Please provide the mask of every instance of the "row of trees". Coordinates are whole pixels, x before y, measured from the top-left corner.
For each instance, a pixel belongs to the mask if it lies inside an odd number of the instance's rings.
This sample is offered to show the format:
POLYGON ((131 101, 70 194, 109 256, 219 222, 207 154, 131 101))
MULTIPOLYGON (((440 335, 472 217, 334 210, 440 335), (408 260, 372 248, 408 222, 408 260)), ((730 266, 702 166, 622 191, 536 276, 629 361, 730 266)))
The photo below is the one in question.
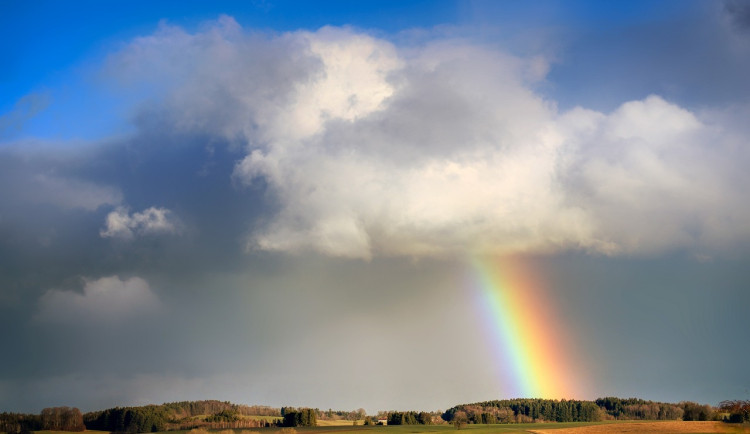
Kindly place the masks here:
POLYGON ((330 409, 326 411, 318 411, 318 420, 347 420, 351 421, 364 420, 367 416, 366 412, 362 407, 356 410, 348 411, 334 410, 330 409))
POLYGON ((604 397, 595 401, 526 399, 496 400, 456 406, 441 414, 424 412, 404 411, 380 412, 375 420, 366 416, 364 409, 353 411, 321 411, 317 409, 286 407, 280 409, 263 406, 243 406, 220 401, 188 401, 138 407, 120 407, 83 414, 76 408, 62 407, 46 408, 38 415, 11 413, 0 413, 0 431, 12 434, 43 430, 62 431, 82 431, 86 429, 128 433, 153 432, 173 429, 208 428, 252 428, 273 425, 288 427, 316 426, 319 417, 329 419, 365 420, 369 424, 374 424, 379 419, 387 419, 388 425, 427 425, 445 420, 459 426, 469 423, 476 424, 515 423, 536 421, 581 422, 608 419, 655 420, 724 420, 737 423, 750 421, 750 401, 723 401, 717 411, 710 406, 689 402, 673 404, 629 398, 604 397), (246 417, 252 415, 279 417, 277 421, 246 417))
POLYGON ((674 404, 650 401, 634 398, 623 399, 615 397, 600 398, 595 401, 596 405, 603 409, 610 418, 626 420, 678 420, 683 418, 685 412, 683 404, 674 404))
POLYGON ((85 427, 82 414, 78 408, 62 407, 44 408, 39 415, 24 414, 16 413, 4 413, 0 414, 0 432, 13 433, 22 433, 41 430, 66 431, 85 431, 85 427))
POLYGON ((157 432, 165 430, 170 419, 169 415, 164 406, 149 405, 140 407, 119 407, 86 414, 84 420, 87 429, 115 432, 132 433, 157 432))
POLYGON ((719 406, 720 410, 728 414, 728 421, 732 423, 737 423, 750 422, 750 400, 730 400, 726 401, 722 401, 719 406))
POLYGON ((233 412, 240 415, 251 416, 263 416, 282 417, 280 409, 267 406, 254 406, 233 404, 227 401, 209 400, 204 400, 200 401, 186 401, 167 403, 161 405, 176 419, 188 418, 201 415, 211 415, 223 412, 233 412))
POLYGON ((574 422, 581 421, 596 421, 601 419, 601 411, 595 403, 590 401, 535 399, 513 399, 509 400, 496 400, 457 406, 447 410, 442 416, 445 421, 452 422, 457 418, 459 423, 470 423, 474 424, 489 423, 506 423, 540 421, 574 422))
POLYGON ((33 431, 41 430, 41 420, 39 416, 35 415, 16 413, 11 413, 5 412, 0 414, 0 432, 5 432, 10 434, 17 433, 27 433, 33 431))
MULTIPOLYGON (((254 407, 246 406, 239 406, 228 402, 214 401, 186 401, 139 407, 120 407, 84 414, 85 425, 89 429, 130 433, 139 432, 152 432, 170 430, 183 430, 195 428, 217 429, 238 428, 255 428, 267 426, 271 423, 264 420, 243 417, 243 413, 250 413, 254 407)), ((269 407, 256 407, 259 411, 265 413, 259 416, 267 416, 269 412, 274 416, 280 416, 280 410, 269 411, 269 407)))
POLYGON ((209 423, 221 422, 225 422, 229 423, 239 421, 240 419, 239 413, 235 410, 223 410, 219 412, 208 416, 204 420, 209 423))
POLYGON ((583 422, 614 419, 627 420, 673 420, 700 421, 730 419, 734 421, 750 421, 750 401, 724 401, 720 408, 726 416, 716 412, 711 406, 686 401, 677 404, 649 401, 633 398, 624 399, 615 397, 604 397, 595 401, 528 399, 497 400, 456 406, 443 413, 442 418, 457 425, 468 423, 475 424, 511 423, 539 421, 583 422))
POLYGON ((317 425, 317 409, 305 408, 296 409, 292 407, 282 407, 281 412, 283 416, 282 422, 282 426, 287 427, 313 427, 317 425))
POLYGON ((200 415, 209 415, 218 413, 224 411, 239 411, 238 406, 227 401, 209 400, 202 400, 200 401, 186 401, 174 402, 162 404, 162 408, 170 414, 172 418, 177 419, 188 418, 200 415))
POLYGON ((682 419, 686 421, 704 421, 713 420, 717 417, 712 407, 708 405, 704 405, 692 402, 682 402, 680 404, 683 410, 683 414, 682 419))
POLYGON ((389 412, 387 419, 387 425, 415 425, 419 424, 424 425, 430 425, 433 423, 432 414, 425 412, 421 412, 408 411, 404 412, 389 412))

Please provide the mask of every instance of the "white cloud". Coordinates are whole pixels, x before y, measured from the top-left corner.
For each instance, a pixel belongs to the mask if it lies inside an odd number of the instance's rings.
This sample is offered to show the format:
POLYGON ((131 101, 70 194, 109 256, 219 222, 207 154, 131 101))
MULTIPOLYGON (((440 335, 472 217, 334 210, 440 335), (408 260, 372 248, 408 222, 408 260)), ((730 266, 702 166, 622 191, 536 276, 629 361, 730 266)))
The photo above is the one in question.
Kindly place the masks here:
MULTIPOLYGON (((236 165, 234 177, 247 185, 262 177, 279 204, 278 212, 250 236, 249 247, 289 252, 312 250, 335 256, 366 258, 376 255, 442 255, 481 251, 499 253, 551 251, 574 248, 609 254, 658 252, 679 248, 699 250, 721 248, 750 238, 750 207, 743 189, 749 178, 741 168, 749 161, 743 143, 737 146, 737 123, 715 112, 696 113, 655 96, 625 102, 611 114, 578 108, 563 113, 533 89, 548 69, 543 57, 521 58, 465 41, 443 40, 407 48, 349 29, 323 28, 316 32, 295 32, 272 37, 247 36, 232 19, 225 17, 202 33, 191 34, 166 26, 152 36, 138 40, 112 59, 113 64, 154 69, 173 77, 162 108, 176 127, 214 134, 246 142, 247 155, 236 165)), ((146 83, 155 74, 142 74, 146 83)))
POLYGON ((136 316, 155 312, 159 306, 159 301, 157 297, 151 290, 147 281, 138 277, 133 277, 122 281, 117 275, 93 280, 85 280, 85 284, 82 292, 52 289, 45 292, 39 300, 35 320, 42 322, 57 323, 115 322, 136 316))
POLYGON ((100 236, 114 238, 131 239, 137 235, 158 234, 162 233, 173 234, 179 231, 179 225, 169 209, 151 207, 141 212, 136 212, 131 215, 127 208, 119 207, 108 214, 106 218, 106 228, 100 231, 100 236))
POLYGON ((655 96, 627 103, 608 115, 578 109, 562 115, 559 122, 565 132, 564 164, 561 168, 567 200, 585 210, 592 219, 592 236, 597 242, 595 250, 611 253, 654 253, 676 248, 696 250, 717 248, 740 240, 747 240, 750 227, 743 223, 750 211, 742 199, 745 175, 737 172, 747 159, 747 152, 732 146, 730 138, 722 129, 731 125, 717 125, 699 119, 697 115, 655 96), (570 128, 574 124, 586 126, 582 128, 570 128))

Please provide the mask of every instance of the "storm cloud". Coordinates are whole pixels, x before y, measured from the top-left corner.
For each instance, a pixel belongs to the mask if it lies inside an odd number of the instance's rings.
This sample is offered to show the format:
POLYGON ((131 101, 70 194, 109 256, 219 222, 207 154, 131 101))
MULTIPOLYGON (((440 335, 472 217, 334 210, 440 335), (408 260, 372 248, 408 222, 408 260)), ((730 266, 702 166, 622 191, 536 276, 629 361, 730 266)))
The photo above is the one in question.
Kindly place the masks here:
POLYGON ((86 322, 117 321, 144 313, 153 313, 158 307, 158 300, 150 289, 148 282, 138 277, 121 280, 117 275, 93 280, 86 280, 83 289, 83 293, 52 289, 45 292, 39 300, 39 307, 34 319, 42 322, 61 323, 82 321, 86 322))
MULTIPOLYGON (((465 402, 506 397, 514 391, 498 380, 508 368, 495 359, 481 300, 472 284, 471 260, 477 256, 514 257, 529 265, 560 320, 561 346, 576 355, 568 372, 576 388, 569 397, 630 396, 664 400, 718 401, 742 396, 748 386, 745 339, 750 225, 748 125, 750 87, 742 73, 750 46, 734 1, 628 26, 595 24, 578 31, 530 27, 538 44, 494 37, 466 24, 389 33, 344 25, 279 31, 259 30, 225 15, 192 27, 163 21, 152 31, 108 45, 87 66, 83 95, 94 94, 116 107, 123 129, 104 138, 56 140, 14 134, 0 142, 0 322, 11 357, 0 358, 0 403, 6 411, 37 411, 45 406, 71 405, 86 409, 189 399, 230 399, 239 403, 345 408, 433 410, 465 402), (708 61, 697 69, 694 51, 708 61)), ((60 103, 53 90, 50 101, 28 97, 0 119, 3 129, 23 130, 45 106, 60 103)), ((96 107, 88 107, 80 130, 99 123, 96 107)), ((471 4, 491 16, 493 5, 471 4)))
POLYGON ((550 68, 542 56, 523 58, 462 40, 438 40, 418 47, 403 47, 352 29, 332 28, 263 37, 244 32, 234 20, 224 16, 206 30, 192 34, 164 24, 154 35, 137 39, 108 59, 108 67, 127 77, 129 87, 168 85, 159 108, 140 111, 142 122, 160 121, 177 130, 218 136, 243 149, 245 156, 239 160, 232 175, 241 186, 261 182, 278 204, 278 210, 247 236, 247 248, 288 252, 314 251, 334 256, 368 259, 378 255, 437 256, 482 253, 554 252, 576 249, 605 254, 663 253, 683 249, 709 255, 747 240, 749 210, 741 186, 749 180, 742 169, 748 161, 747 151, 734 140, 742 126, 716 110, 691 110, 656 95, 625 102, 608 114, 580 106, 563 112, 534 88, 550 68))

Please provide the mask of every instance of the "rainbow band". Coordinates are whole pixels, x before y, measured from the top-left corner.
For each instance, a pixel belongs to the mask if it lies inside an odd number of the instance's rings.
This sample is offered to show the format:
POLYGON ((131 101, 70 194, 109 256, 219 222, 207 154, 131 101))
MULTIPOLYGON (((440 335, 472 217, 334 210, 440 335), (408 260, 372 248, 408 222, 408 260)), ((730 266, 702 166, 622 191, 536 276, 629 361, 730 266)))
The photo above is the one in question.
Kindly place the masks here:
POLYGON ((547 300, 538 293, 539 288, 524 275, 512 261, 504 261, 501 267, 488 260, 474 259, 473 263, 475 283, 479 291, 482 304, 487 312, 494 337, 494 345, 501 363, 498 367, 505 386, 512 388, 513 396, 504 391, 507 398, 537 398, 560 399, 569 395, 564 376, 566 369, 559 342, 555 339, 557 325, 545 309, 547 300))

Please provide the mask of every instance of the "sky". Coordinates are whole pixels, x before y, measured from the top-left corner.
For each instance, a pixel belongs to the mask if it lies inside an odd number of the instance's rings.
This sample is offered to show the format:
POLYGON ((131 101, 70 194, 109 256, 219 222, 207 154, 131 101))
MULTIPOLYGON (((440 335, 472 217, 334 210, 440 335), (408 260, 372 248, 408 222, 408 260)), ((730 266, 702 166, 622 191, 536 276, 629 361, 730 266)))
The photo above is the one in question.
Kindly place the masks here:
POLYGON ((743 1, 457 1, 309 2, 261 0, 202 2, 0 2, 0 327, 4 349, 0 362, 0 411, 32 412, 62 404, 89 411, 118 406, 205 399, 276 406, 379 410, 444 410, 456 404, 517 397, 588 399, 610 396, 715 404, 728 399, 750 399, 747 334, 750 330, 750 125, 750 3, 743 1))

